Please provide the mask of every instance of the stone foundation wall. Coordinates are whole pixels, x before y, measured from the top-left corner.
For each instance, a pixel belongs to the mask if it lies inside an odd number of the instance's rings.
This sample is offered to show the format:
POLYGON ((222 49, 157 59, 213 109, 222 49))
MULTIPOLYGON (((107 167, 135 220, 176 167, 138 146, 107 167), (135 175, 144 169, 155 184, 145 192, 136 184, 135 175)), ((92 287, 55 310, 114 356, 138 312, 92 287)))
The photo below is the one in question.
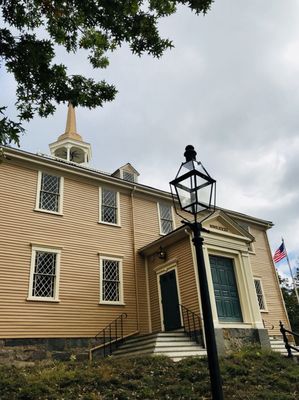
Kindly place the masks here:
POLYGON ((71 338, 69 339, 61 338, 53 339, 4 339, 0 340, 0 363, 25 364, 29 365, 35 363, 35 362, 56 360, 63 361, 79 361, 88 360, 89 355, 88 350, 96 344, 94 338, 71 338))
POLYGON ((222 329, 215 329, 216 340, 219 354, 223 354, 227 353, 231 351, 240 350, 242 347, 250 345, 259 345, 263 348, 270 348, 270 343, 267 329, 255 329, 233 328, 224 328, 222 329))

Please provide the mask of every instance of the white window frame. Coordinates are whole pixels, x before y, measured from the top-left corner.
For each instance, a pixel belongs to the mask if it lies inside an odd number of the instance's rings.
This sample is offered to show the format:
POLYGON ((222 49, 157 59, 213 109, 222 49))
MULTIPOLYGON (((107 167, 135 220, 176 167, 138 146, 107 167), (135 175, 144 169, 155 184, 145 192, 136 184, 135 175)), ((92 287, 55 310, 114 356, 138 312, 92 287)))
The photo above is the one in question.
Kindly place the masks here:
POLYGON ((255 282, 254 283, 255 291, 257 298, 258 306, 260 311, 262 312, 266 312, 268 311, 267 304, 263 287, 262 280, 260 277, 253 277, 254 281, 260 281, 259 282, 261 290, 262 298, 263 298, 264 308, 260 308, 260 305, 258 299, 258 295, 256 289, 255 282))
POLYGON ((133 183, 137 183, 137 174, 136 174, 133 172, 127 171, 123 169, 120 169, 120 178, 126 181, 127 182, 133 183), (127 180, 124 178, 124 173, 127 173, 132 175, 133 177, 133 181, 127 180))
POLYGON ((60 268, 61 250, 57 248, 41 246, 34 246, 33 244, 32 248, 29 283, 29 290, 27 300, 41 301, 46 302, 59 302, 59 294, 60 268), (37 252, 54 253, 56 254, 55 276, 54 289, 54 297, 38 297, 32 295, 33 285, 35 266, 36 254, 37 252))
POLYGON ((157 205, 158 214, 159 226, 160 235, 162 235, 164 236, 171 232, 171 231, 166 233, 162 231, 161 215, 160 210, 160 203, 163 206, 169 206, 171 210, 172 221, 172 225, 173 227, 172 231, 175 230, 175 222, 173 206, 166 203, 160 202, 158 202, 157 205))
POLYGON ((124 303, 123 286, 123 258, 118 256, 100 255, 99 259, 100 259, 99 263, 100 275, 99 273, 100 279, 100 293, 99 304, 116 305, 125 305, 124 303), (103 260, 109 260, 118 262, 119 270, 119 300, 117 301, 111 301, 103 300, 103 290, 102 286, 103 280, 103 260))
POLYGON ((108 225, 120 227, 121 225, 120 205, 120 196, 119 192, 111 188, 107 187, 103 186, 105 187, 99 187, 99 223, 108 225), (116 213, 117 223, 113 223, 105 221, 102 220, 102 191, 105 190, 112 191, 116 193, 116 203, 117 209, 116 213))
POLYGON ((53 214, 59 215, 63 215, 63 203, 64 183, 64 177, 51 172, 42 171, 38 171, 37 188, 36 198, 35 211, 38 211, 53 214), (60 178, 59 192, 59 196, 58 211, 54 211, 40 208, 39 204, 40 204, 41 185, 42 179, 42 174, 44 173, 51 176, 55 176, 60 178))

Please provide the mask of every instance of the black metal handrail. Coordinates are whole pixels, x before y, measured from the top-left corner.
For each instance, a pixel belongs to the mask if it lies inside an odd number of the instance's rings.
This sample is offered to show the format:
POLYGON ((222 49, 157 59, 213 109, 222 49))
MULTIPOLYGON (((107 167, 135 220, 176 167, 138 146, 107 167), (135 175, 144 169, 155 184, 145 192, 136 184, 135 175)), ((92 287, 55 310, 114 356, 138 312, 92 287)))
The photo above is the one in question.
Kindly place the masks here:
POLYGON ((102 346, 104 358, 107 355, 112 355, 114 345, 117 348, 122 341, 124 336, 123 331, 124 325, 124 321, 127 317, 127 313, 122 313, 95 336, 95 340, 102 340, 102 346), (107 347, 109 351, 107 352, 107 347))
POLYGON ((288 353, 288 357, 293 357, 292 350, 299 352, 299 347, 294 346, 290 344, 287 336, 286 333, 288 333, 299 338, 299 334, 286 329, 285 329, 283 324, 280 320, 279 324, 280 326, 280 331, 282 334, 285 345, 285 347, 288 353))
POLYGON ((198 344, 203 344, 202 335, 202 328, 201 319, 200 315, 195 313, 182 304, 179 304, 181 311, 183 322, 183 326, 184 332, 188 335, 191 340, 195 340, 198 344))

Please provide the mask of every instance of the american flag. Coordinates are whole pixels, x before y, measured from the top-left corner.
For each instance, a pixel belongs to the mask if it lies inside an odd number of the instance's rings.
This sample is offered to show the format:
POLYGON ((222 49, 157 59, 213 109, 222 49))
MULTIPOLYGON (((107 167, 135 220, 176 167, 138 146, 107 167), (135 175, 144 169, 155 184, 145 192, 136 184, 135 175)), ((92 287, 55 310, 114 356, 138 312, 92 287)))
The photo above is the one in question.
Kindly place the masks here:
POLYGON ((274 262, 277 263, 287 256, 285 247, 283 241, 279 248, 275 251, 273 258, 274 262))

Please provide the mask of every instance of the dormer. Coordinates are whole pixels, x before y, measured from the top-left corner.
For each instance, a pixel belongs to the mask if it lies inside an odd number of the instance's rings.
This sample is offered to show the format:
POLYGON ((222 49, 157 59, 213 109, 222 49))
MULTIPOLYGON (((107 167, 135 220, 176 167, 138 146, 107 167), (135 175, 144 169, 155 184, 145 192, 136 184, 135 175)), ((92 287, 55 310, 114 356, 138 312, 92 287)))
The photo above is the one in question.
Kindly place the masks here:
POLYGON ((140 175, 136 169, 129 163, 128 163, 123 166, 117 169, 112 175, 113 176, 120 178, 127 181, 137 183, 138 181, 138 176, 140 175))
POLYGON ((79 164, 87 165, 91 158, 91 144, 84 142, 80 134, 77 133, 76 122, 75 110, 72 104, 69 102, 65 133, 59 136, 56 142, 49 144, 50 151, 52 156, 56 157, 79 164))

